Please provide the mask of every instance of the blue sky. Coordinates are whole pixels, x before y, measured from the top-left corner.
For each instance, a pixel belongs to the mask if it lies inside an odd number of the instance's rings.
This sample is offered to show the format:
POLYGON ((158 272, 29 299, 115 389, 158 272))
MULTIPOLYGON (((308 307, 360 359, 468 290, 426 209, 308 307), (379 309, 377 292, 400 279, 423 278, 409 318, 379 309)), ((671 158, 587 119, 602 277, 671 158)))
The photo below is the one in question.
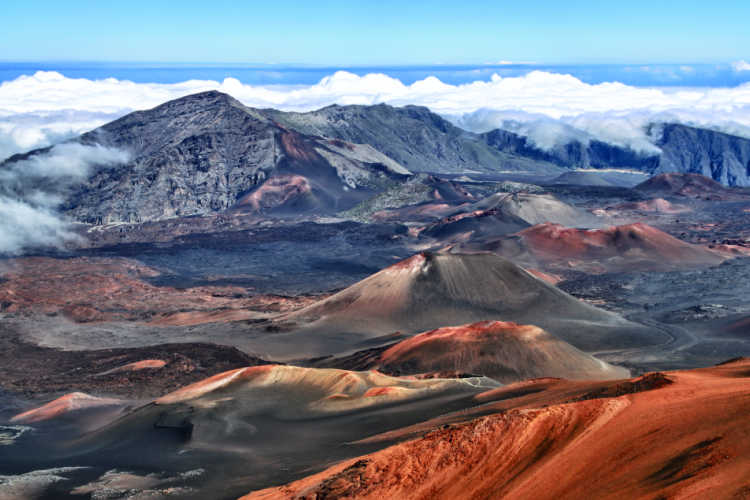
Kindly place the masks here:
POLYGON ((0 10, 3 28, 0 32, 0 59, 8 61, 132 61, 220 63, 233 62, 322 65, 435 64, 479 64, 504 60, 543 63, 710 63, 750 59, 750 2, 744 0, 707 2, 703 0, 602 2, 569 0, 529 1, 359 1, 184 1, 134 0, 123 2, 40 0, 34 1, 3 0, 0 10))

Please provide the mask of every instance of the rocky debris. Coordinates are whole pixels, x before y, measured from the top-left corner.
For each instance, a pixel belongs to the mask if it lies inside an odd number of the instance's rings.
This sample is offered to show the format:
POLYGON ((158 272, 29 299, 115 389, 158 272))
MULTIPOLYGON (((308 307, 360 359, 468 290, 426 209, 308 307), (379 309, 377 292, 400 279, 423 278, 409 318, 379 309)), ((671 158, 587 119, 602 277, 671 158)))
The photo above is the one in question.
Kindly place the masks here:
POLYGON ((70 482, 72 476, 79 472, 86 470, 86 467, 59 467, 49 469, 35 470, 20 474, 10 475, 0 475, 0 499, 7 500, 43 498, 49 491, 52 487, 70 482))
POLYGON ((246 288, 226 286, 207 286, 184 289, 152 285, 149 280, 159 276, 160 272, 135 260, 119 257, 87 257, 65 258, 30 257, 4 261, 5 270, 0 287, 0 311, 20 315, 36 313, 61 314, 77 322, 95 322, 119 320, 146 321, 163 324, 177 324, 181 316, 190 316, 192 324, 221 321, 258 318, 270 313, 286 312, 310 303, 315 299, 306 296, 292 297, 251 294, 246 288))
POLYGON ((262 110, 269 116, 288 127, 305 134, 324 136, 361 144, 368 144, 413 172, 460 173, 506 171, 554 172, 560 170, 551 164, 529 159, 502 151, 488 145, 479 135, 460 129, 425 107, 415 106, 394 107, 383 104, 372 106, 353 105, 349 106, 332 105, 319 110, 303 113, 287 113, 274 110, 262 110))
POLYGON ((631 380, 627 380, 617 384, 602 387, 573 398, 573 401, 582 401, 590 399, 617 397, 629 394, 658 389, 664 387, 673 383, 673 380, 669 378, 666 374, 659 372, 652 372, 631 380))
POLYGON ((66 351, 38 346, 20 340, 16 334, 6 328, 0 337, 0 388, 9 392, 33 397, 39 400, 45 396, 78 391, 93 394, 105 394, 131 398, 155 397, 192 382, 222 371, 239 367, 266 364, 264 360, 251 356, 231 347, 205 343, 161 344, 157 346, 79 351, 66 351), (138 370, 117 371, 125 364, 141 362, 145 359, 157 359, 164 362, 164 366, 138 370))
MULTIPOLYGON (((398 180, 408 177, 411 173, 396 162, 369 146, 330 141, 321 137, 305 135, 282 126, 259 111, 246 107, 226 94, 211 91, 176 99, 150 110, 134 112, 83 135, 77 141, 86 145, 97 144, 127 152, 130 159, 126 164, 95 166, 87 178, 72 185, 59 209, 79 222, 98 225, 102 224, 142 222, 186 216, 218 213, 237 206, 257 212, 279 211, 286 212, 312 211, 330 213, 351 207, 398 180)), ((22 159, 13 157, 1 164, 7 166, 22 159)))
POLYGON ((197 469, 188 471, 172 476, 164 474, 142 474, 114 469, 106 472, 96 480, 83 485, 78 486, 71 490, 71 495, 90 495, 91 500, 100 500, 182 498, 196 494, 196 490, 186 485, 204 475, 204 469, 197 469))

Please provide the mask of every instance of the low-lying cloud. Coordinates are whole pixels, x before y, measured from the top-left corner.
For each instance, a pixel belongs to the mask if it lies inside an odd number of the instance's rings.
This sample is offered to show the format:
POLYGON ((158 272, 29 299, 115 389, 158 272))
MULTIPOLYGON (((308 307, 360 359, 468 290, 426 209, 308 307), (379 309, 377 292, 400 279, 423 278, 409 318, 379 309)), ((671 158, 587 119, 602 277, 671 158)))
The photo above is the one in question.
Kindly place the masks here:
MULTIPOLYGON (((646 135, 645 124, 656 121, 677 121, 750 137, 750 82, 731 88, 657 88, 635 87, 616 82, 589 84, 569 75, 532 71, 523 76, 503 78, 495 74, 490 80, 451 86, 432 76, 409 85, 384 74, 357 75, 341 71, 324 78, 314 86, 248 86, 231 77, 221 81, 193 80, 172 84, 136 83, 114 79, 94 80, 68 78, 57 72, 40 72, 3 83, 0 87, 0 157, 54 143, 93 128, 134 110, 150 108, 171 99, 198 92, 215 89, 230 94, 248 106, 300 111, 312 110, 331 104, 362 104, 423 105, 465 127, 480 132, 499 127, 508 128, 524 134, 542 148, 574 139, 595 138, 645 151, 655 151, 652 139, 646 135)), ((741 61, 734 64, 735 71, 744 70, 747 63, 741 61)))
POLYGON ((89 176, 94 168, 125 163, 129 158, 128 152, 96 145, 92 146, 75 143, 67 143, 54 146, 48 151, 7 165, 0 169, 0 254, 18 254, 29 248, 44 247, 59 247, 77 239, 70 222, 56 211, 58 206, 71 186, 89 176))

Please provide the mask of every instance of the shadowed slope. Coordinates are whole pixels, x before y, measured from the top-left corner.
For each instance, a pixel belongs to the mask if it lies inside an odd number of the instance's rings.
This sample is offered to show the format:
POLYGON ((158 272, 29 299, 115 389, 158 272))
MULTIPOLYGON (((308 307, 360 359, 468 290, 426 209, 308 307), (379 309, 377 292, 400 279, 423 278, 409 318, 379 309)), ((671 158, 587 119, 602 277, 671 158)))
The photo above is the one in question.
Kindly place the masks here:
POLYGON ((532 160, 501 151, 487 144, 479 135, 460 129, 425 107, 415 106, 394 107, 384 104, 371 106, 353 105, 345 106, 333 105, 314 111, 302 113, 263 110, 265 114, 288 127, 306 134, 330 137, 352 142, 369 144, 412 171, 441 172, 491 171, 502 170, 546 172, 559 172, 559 168, 544 161, 532 160))
POLYGON ((439 240, 443 243, 466 240, 514 233, 529 226, 527 222, 515 215, 503 213, 503 211, 496 209, 478 210, 470 212, 464 212, 445 218, 426 227, 421 234, 439 240))
MULTIPOLYGON (((244 368, 224 372, 169 393, 72 442, 68 436, 56 436, 50 453, 62 457, 75 456, 78 464, 104 460, 113 467, 153 467, 182 470, 198 467, 208 469, 203 498, 223 498, 238 485, 252 484, 257 487, 278 483, 282 478, 299 477, 312 467, 357 455, 364 448, 346 445, 373 435, 411 425, 446 411, 459 410, 476 404, 475 396, 499 385, 488 378, 442 379, 421 380, 392 377, 374 371, 362 372, 269 365, 244 368), (226 483, 226 477, 232 477, 231 484, 226 483), (279 468, 268 464, 284 464, 279 468)), ((39 447, 27 452, 36 456, 39 447)), ((248 490, 243 485, 236 495, 248 490)))

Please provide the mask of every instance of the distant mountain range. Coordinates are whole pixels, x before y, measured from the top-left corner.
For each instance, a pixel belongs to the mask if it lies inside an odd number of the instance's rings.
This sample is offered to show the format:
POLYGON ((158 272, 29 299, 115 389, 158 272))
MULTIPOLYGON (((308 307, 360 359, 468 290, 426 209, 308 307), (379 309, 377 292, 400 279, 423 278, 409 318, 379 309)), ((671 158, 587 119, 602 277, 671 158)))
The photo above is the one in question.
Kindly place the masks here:
POLYGON ((575 141, 545 151, 535 146, 525 137, 499 129, 481 135, 487 143, 504 152, 554 164, 566 168, 629 168, 653 174, 668 173, 698 173, 729 186, 750 186, 750 140, 712 130, 702 129, 675 123, 651 124, 649 134, 658 138, 654 144, 661 150, 661 154, 649 154, 595 140, 585 143, 575 141))
MULTIPOLYGON (((89 177, 63 192, 60 210, 80 222, 95 224, 145 221, 234 210, 281 214, 305 212, 334 215, 398 185, 417 172, 446 173, 493 173, 526 172, 554 176, 576 168, 628 168, 649 173, 686 172, 703 174, 729 186, 750 186, 750 140, 718 132, 676 124, 654 124, 650 132, 662 154, 650 155, 598 141, 574 142, 547 151, 538 148, 524 137, 501 129, 478 135, 461 129, 424 107, 408 106, 398 108, 382 104, 373 106, 330 106, 313 112, 296 113, 250 108, 224 93, 211 91, 176 99, 149 110, 134 112, 79 137, 76 141, 85 145, 99 144, 128 151, 130 159, 125 165, 106 165, 93 169, 89 177)), ((9 158, 0 165, 0 169, 9 168, 14 163, 49 152, 48 148, 9 158)))

